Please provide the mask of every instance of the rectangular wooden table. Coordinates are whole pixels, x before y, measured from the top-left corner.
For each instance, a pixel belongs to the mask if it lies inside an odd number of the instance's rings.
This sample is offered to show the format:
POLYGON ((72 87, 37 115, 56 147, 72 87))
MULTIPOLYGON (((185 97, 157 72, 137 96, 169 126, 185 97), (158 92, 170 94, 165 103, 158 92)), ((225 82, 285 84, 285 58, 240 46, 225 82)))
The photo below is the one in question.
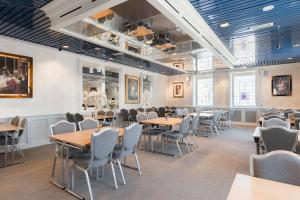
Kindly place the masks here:
MULTIPOLYGON (((11 125, 12 124, 2 123, 4 124, 0 124, 0 134, 4 135, 5 137, 5 142, 4 147, 5 145, 4 156, 4 162, 3 167, 9 166, 8 165, 7 160, 8 146, 7 141, 8 143, 8 134, 11 134, 19 130, 19 126, 11 125)), ((14 145, 15 145, 13 140, 12 146, 11 161, 13 165, 14 163, 14 145)), ((15 135, 13 134, 12 136, 14 140, 15 135)))
MULTIPOLYGON (((256 150, 257 154, 260 154, 260 143, 259 145, 260 139, 260 134, 261 136, 260 129, 263 127, 256 127, 254 132, 253 135, 254 140, 256 144, 256 150)), ((298 142, 300 142, 300 132, 298 132, 298 142)))
POLYGON ((279 182, 269 180, 260 178, 252 177, 247 175, 237 174, 235 178, 228 196, 227 200, 300 200, 300 186, 291 185, 279 182))
POLYGON ((139 123, 147 125, 152 125, 169 126, 174 126, 180 124, 182 122, 182 118, 176 118, 166 117, 168 118, 164 117, 160 117, 160 118, 151 119, 140 121, 139 123))

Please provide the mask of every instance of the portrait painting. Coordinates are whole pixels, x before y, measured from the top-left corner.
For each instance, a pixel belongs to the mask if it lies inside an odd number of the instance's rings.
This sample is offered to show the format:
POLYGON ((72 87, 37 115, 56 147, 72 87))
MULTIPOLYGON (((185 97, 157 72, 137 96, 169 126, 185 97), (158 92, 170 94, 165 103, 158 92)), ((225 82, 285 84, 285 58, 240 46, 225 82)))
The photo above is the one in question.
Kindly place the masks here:
POLYGON ((173 97, 176 98, 183 98, 184 96, 184 87, 183 89, 184 85, 183 82, 176 82, 178 83, 173 83, 173 97))
POLYGON ((126 75, 125 78, 125 103, 128 104, 136 104, 140 103, 140 78, 138 77, 126 75))
POLYGON ((30 57, 0 52, 0 98, 32 98, 33 90, 33 76, 32 78, 33 59, 30 57))
POLYGON ((272 79, 272 95, 275 96, 291 96, 292 88, 291 75, 283 75, 279 76, 273 76, 272 79))

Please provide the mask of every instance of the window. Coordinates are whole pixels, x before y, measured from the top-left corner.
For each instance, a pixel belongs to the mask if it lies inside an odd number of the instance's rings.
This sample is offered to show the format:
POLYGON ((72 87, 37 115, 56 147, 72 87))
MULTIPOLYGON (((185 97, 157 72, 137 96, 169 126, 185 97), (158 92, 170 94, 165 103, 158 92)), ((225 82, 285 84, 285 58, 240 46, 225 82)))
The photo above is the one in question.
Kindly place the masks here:
POLYGON ((212 106, 213 104, 213 80, 212 76, 202 76, 204 77, 200 77, 196 78, 196 102, 197 106, 212 106))
POLYGON ((256 106, 256 88, 255 73, 250 72, 252 73, 237 73, 232 75, 232 105, 236 107, 249 107, 256 106))

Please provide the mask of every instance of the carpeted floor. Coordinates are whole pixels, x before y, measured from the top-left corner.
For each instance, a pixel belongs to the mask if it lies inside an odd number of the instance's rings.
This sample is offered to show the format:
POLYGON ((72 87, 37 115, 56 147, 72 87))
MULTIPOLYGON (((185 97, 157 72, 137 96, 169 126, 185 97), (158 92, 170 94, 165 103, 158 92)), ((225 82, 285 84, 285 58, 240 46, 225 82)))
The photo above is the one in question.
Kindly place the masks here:
MULTIPOLYGON (((110 168, 106 166, 104 178, 99 180, 91 179, 94 195, 94 199, 111 200, 116 199, 147 200, 168 199, 173 200, 190 199, 213 200, 225 200, 227 196, 236 173, 249 174, 249 155, 255 152, 255 144, 252 137, 254 127, 237 127, 225 130, 220 136, 206 138, 202 137, 197 137, 199 148, 190 153, 186 153, 185 146, 181 146, 185 155, 181 158, 176 158, 142 151, 138 151, 140 161, 142 169, 142 176, 139 176, 136 171, 130 169, 124 168, 127 184, 122 186, 120 177, 117 172, 119 183, 119 190, 114 190, 113 185, 110 168)), ((18 165, 0 169, 0 199, 14 200, 21 199, 39 200, 56 199, 76 199, 50 183, 49 184, 54 148, 53 144, 41 147, 24 151, 27 158, 25 163, 18 165)), ((76 180, 75 191, 88 199, 88 191, 83 174, 78 172, 75 178, 76 180)), ((130 157, 127 164, 134 165, 134 160, 130 157)), ((61 163, 57 163, 58 168, 61 163)), ((59 176, 59 170, 56 175, 59 176)))

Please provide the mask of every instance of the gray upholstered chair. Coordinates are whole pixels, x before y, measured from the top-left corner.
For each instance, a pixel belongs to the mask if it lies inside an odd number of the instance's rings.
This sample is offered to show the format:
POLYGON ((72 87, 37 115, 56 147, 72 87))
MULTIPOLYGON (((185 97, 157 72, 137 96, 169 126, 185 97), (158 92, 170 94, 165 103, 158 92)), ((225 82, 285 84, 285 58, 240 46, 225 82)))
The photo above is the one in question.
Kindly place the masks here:
POLYGON ((158 114, 155 112, 152 111, 148 113, 148 119, 153 119, 158 118, 158 114))
MULTIPOLYGON (((113 154, 113 159, 117 161, 120 169, 122 167, 120 163, 120 159, 124 158, 131 155, 134 155, 139 175, 141 175, 141 171, 140 166, 138 159, 137 153, 136 152, 136 148, 138 144, 140 137, 142 133, 142 125, 138 124, 139 123, 135 123, 125 128, 125 131, 123 139, 121 144, 117 144, 114 149, 113 154)), ((125 185, 125 180, 123 176, 122 178, 125 185)))
POLYGON ((264 120, 262 123, 262 127, 265 127, 278 126, 284 127, 289 129, 290 127, 290 123, 286 121, 276 118, 272 118, 268 120, 264 120))
POLYGON ((16 116, 11 119, 10 120, 10 124, 16 126, 20 125, 19 124, 20 119, 19 116, 16 116))
POLYGON ((278 151, 273 151, 263 155, 250 155, 250 175, 256 177, 267 179, 294 185, 300 186, 300 156, 292 152, 280 150, 276 150, 278 151))
POLYGON ((176 144, 181 157, 182 157, 182 153, 179 143, 182 139, 185 143, 189 152, 190 152, 189 143, 187 139, 190 129, 191 117, 189 116, 187 116, 183 118, 178 131, 169 131, 162 133, 162 144, 164 148, 164 143, 168 141, 174 141, 176 144))
POLYGON ((88 118, 80 122, 79 123, 79 130, 82 130, 80 131, 90 129, 95 129, 99 127, 99 121, 97 120, 92 119, 88 118))
MULTIPOLYGON (((115 188, 116 189, 118 188, 115 173, 114 167, 112 161, 112 153, 115 146, 117 142, 118 137, 118 133, 109 128, 107 128, 95 133, 91 137, 91 144, 90 148, 92 152, 81 157, 77 157, 73 159, 73 163, 71 172, 72 176, 71 175, 72 188, 74 188, 74 170, 77 169, 84 172, 86 179, 91 200, 93 200, 93 196, 89 178, 88 171, 93 169, 97 169, 103 166, 108 163, 110 164, 113 176, 115 188)), ((122 168, 120 168, 121 175, 123 176, 122 168)), ((98 178, 98 172, 97 175, 98 178)))
MULTIPOLYGON (((51 135, 55 135, 59 134, 75 132, 76 130, 76 124, 63 120, 58 122, 57 123, 50 126, 50 129, 51 135)), ((64 152, 62 148, 62 146, 57 143, 56 144, 55 151, 55 155, 53 163, 52 172, 52 177, 54 177, 55 170, 56 166, 56 162, 57 158, 63 158, 64 154, 64 152)), ((67 164, 65 163, 64 163, 62 164, 67 164)))
POLYGON ((269 116, 264 116, 264 120, 268 120, 274 118, 281 119, 282 120, 286 120, 286 118, 279 115, 267 115, 269 116))
POLYGON ((199 121, 199 115, 195 116, 194 116, 191 121, 191 134, 193 138, 194 142, 196 146, 197 148, 198 146, 197 141, 195 136, 197 133, 199 129, 198 125, 199 121))
POLYGON ((263 144, 265 148, 265 152, 268 152, 276 150, 280 150, 295 151, 295 148, 298 142, 298 131, 294 130, 292 130, 282 127, 270 127, 266 128, 262 128, 260 129, 261 135, 262 144, 263 144))

